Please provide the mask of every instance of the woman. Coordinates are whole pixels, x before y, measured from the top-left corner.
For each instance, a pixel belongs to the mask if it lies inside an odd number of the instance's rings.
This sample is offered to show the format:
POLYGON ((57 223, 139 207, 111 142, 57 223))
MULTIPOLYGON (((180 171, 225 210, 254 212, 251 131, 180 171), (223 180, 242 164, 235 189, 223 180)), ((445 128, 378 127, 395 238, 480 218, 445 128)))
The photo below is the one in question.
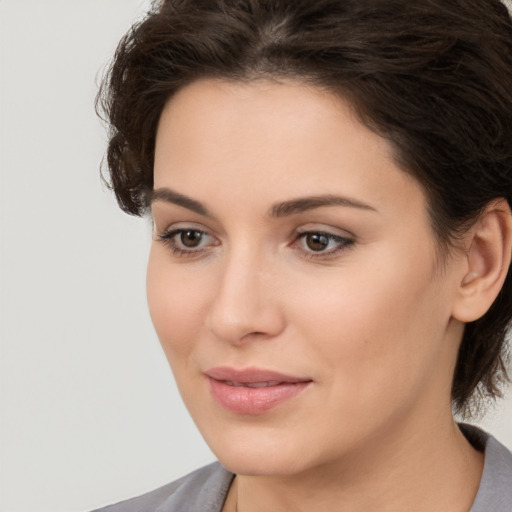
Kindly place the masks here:
POLYGON ((197 426, 220 461, 146 495, 102 510, 109 511, 260 511, 265 510, 511 512, 512 455, 493 438, 475 428, 455 423, 452 410, 469 414, 482 397, 497 397, 507 377, 505 337, 512 313, 510 262, 512 243, 512 24, 506 8, 497 0, 297 0, 172 0, 163 2, 122 40, 100 98, 112 128, 107 157, 111 181, 121 208, 132 215, 151 214, 154 230, 147 280, 150 314, 182 395, 197 426))

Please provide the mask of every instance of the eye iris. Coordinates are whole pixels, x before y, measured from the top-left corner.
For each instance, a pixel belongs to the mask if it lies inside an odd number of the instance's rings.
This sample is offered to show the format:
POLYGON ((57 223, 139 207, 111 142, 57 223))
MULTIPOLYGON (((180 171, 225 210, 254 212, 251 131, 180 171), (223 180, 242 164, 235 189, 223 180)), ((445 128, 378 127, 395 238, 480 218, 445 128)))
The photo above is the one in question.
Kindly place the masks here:
POLYGON ((306 234, 306 243, 309 249, 313 251, 321 251, 328 247, 329 239, 326 235, 319 233, 306 234))
POLYGON ((191 248, 196 247, 200 244, 202 237, 202 232, 194 230, 185 230, 180 235, 180 240, 183 245, 191 248))

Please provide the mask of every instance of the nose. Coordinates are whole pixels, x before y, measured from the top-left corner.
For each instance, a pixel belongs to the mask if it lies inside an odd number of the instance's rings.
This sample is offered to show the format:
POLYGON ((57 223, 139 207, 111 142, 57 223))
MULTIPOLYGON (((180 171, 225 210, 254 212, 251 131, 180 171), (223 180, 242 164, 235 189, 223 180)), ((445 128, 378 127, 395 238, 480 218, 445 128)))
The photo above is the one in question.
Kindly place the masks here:
POLYGON ((223 264, 223 268, 220 273, 218 289, 212 301, 207 319, 207 327, 220 340, 234 344, 240 344, 252 339, 269 339, 278 335, 285 328, 285 321, 284 314, 278 300, 279 294, 278 285, 268 264, 256 257, 246 257, 233 255, 223 264))

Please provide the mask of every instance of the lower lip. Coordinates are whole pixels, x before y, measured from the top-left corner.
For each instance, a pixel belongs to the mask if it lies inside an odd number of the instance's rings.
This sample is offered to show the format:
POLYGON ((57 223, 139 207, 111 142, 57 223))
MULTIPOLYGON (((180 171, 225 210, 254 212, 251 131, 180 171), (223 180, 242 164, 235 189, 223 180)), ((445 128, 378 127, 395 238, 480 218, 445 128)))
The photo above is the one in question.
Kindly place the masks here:
POLYGON ((293 383, 282 383, 277 385, 262 387, 231 386, 222 381, 209 378, 210 386, 213 397, 221 406, 230 411, 236 413, 253 415, 260 414, 272 409, 296 396, 312 383, 310 381, 293 383))

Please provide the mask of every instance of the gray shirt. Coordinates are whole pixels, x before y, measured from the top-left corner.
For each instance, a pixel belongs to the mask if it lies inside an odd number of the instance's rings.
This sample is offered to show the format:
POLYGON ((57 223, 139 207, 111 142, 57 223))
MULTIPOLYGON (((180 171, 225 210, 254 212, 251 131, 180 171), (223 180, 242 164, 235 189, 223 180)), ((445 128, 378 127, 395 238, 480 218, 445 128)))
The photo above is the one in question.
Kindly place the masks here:
MULTIPOLYGON (((153 491, 133 499, 99 509, 93 512, 221 512, 225 500, 234 475, 228 471, 217 462, 197 470, 182 478, 153 491)), ((461 430, 472 444, 477 448, 485 451, 485 462, 482 477, 477 495, 473 505, 469 512, 512 512, 512 453, 508 450, 494 438, 477 428, 469 425, 460 425, 461 430)))

